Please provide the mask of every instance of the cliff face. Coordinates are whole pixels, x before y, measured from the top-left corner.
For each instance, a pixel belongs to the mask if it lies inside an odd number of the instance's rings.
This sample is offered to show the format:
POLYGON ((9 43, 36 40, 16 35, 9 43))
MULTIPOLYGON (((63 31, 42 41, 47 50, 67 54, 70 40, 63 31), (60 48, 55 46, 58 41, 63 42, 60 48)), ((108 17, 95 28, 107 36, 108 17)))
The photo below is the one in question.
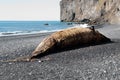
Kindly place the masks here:
POLYGON ((86 19, 88 19, 92 21, 98 21, 96 20, 103 22, 108 22, 112 24, 116 24, 116 23, 120 24, 120 0, 63 0, 60 2, 61 12, 61 21, 80 21, 86 19))

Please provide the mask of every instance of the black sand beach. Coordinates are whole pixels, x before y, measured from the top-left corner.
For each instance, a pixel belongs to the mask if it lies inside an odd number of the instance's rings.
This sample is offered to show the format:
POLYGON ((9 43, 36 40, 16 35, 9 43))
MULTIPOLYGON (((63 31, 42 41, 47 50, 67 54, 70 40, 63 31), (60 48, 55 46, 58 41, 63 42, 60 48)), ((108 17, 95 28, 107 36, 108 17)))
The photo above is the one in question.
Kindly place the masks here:
MULTIPOLYGON (((120 26, 118 25, 106 25, 106 27, 103 27, 99 29, 98 30, 106 36, 110 38, 114 42, 110 43, 104 44, 79 48, 77 49, 60 52, 54 53, 56 54, 51 54, 41 58, 41 60, 43 60, 47 58, 50 58, 50 60, 41 62, 37 61, 33 62, 10 62, 6 63, 4 62, 0 62, 0 80, 120 80, 120 26)), ((13 59, 22 56, 30 55, 31 53, 36 47, 42 39, 52 33, 47 33, 45 34, 38 34, 24 35, 14 36, 4 37, 0 37, 0 60, 4 60, 13 59)))

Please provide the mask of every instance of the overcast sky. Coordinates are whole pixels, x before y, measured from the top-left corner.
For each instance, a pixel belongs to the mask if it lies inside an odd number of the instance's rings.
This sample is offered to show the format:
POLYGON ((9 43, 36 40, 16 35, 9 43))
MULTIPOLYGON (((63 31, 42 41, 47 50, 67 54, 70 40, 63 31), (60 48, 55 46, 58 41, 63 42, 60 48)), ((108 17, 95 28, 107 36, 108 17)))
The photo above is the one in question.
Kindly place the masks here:
POLYGON ((59 2, 62 0, 0 0, 0 20, 59 20, 60 18, 60 9, 59 2))

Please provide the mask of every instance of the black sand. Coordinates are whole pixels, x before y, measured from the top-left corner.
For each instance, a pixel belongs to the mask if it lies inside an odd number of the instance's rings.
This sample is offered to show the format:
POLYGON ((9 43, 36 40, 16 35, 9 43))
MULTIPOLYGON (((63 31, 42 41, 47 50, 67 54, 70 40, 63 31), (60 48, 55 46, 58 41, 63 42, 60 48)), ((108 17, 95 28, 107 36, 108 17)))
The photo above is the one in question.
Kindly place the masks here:
MULTIPOLYGON (((72 50, 65 51, 56 53, 55 54, 51 54, 41 58, 41 60, 45 59, 49 57, 50 59, 51 60, 41 62, 37 61, 33 62, 10 62, 8 63, 0 62, 0 80, 120 80, 120 28, 119 26, 115 27, 108 26, 100 29, 98 30, 102 33, 108 37, 112 39, 113 43, 104 44, 92 46, 89 46, 72 50)), ((31 53, 43 38, 49 35, 51 33, 46 33, 48 34, 38 34, 28 35, 14 36, 4 37, 0 37, 0 60, 14 59, 20 56, 30 55, 31 53)))

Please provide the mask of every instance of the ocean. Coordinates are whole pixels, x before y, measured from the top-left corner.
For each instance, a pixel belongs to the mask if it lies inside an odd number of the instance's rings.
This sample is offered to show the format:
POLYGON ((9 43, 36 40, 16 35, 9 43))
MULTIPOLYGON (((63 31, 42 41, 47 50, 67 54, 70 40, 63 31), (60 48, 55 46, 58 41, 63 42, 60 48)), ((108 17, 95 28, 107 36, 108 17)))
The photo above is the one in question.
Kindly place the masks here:
POLYGON ((7 36, 18 35, 29 34, 40 33, 44 33, 58 31, 66 28, 74 26, 72 24, 67 22, 53 21, 0 21, 0 36, 7 36))

